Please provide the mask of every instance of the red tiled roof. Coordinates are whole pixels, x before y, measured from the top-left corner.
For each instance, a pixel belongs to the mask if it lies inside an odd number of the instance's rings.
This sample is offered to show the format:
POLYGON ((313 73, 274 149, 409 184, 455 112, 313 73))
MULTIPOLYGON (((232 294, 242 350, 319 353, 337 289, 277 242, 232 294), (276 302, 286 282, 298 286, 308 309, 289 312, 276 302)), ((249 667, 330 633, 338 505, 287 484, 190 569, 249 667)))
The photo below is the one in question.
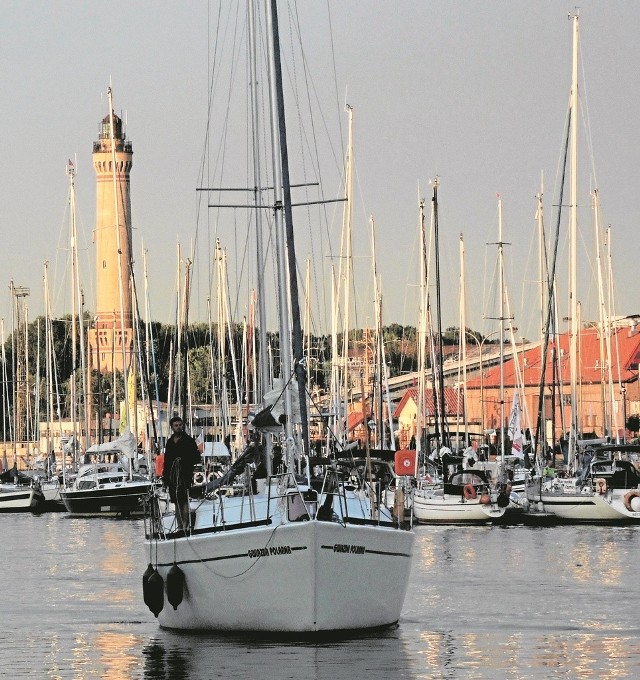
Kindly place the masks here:
MULTIPOLYGON (((464 402, 462 393, 455 389, 450 387, 444 387, 445 411, 447 415, 454 415, 462 410, 463 400, 464 402)), ((412 387, 407 389, 394 412, 393 417, 397 418, 404 408, 408 400, 411 399, 417 404, 418 400, 418 387, 412 387)), ((425 396, 425 409, 428 414, 434 414, 436 410, 434 404, 434 398, 433 389, 427 388, 425 396)))
MULTIPOLYGON (((631 334, 628 327, 613 330, 611 338, 612 374, 614 382, 629 382, 637 379, 640 360, 640 333, 631 334)), ((582 330, 578 339, 579 365, 580 380, 583 384, 600 383, 603 374, 599 333, 595 328, 589 327, 582 330)), ((520 370, 524 377, 525 384, 529 386, 539 385, 541 372, 541 345, 518 355, 520 370)), ((564 384, 570 381, 570 333, 565 333, 558 337, 559 369, 564 384)), ((510 349, 505 357, 503 373, 505 387, 514 387, 516 383, 515 374, 515 364, 510 349)), ((500 381, 500 365, 485 371, 482 383, 485 388, 499 387, 500 381)), ((553 342, 550 342, 547 353, 547 364, 545 374, 545 383, 552 383, 553 342)), ((468 388, 479 388, 481 384, 480 376, 468 381, 468 388)), ((603 344, 605 355, 605 380, 609 380, 606 358, 606 337, 603 344)))
POLYGON ((363 423, 364 419, 363 413, 359 412, 349 412, 347 420, 347 431, 350 432, 363 423))

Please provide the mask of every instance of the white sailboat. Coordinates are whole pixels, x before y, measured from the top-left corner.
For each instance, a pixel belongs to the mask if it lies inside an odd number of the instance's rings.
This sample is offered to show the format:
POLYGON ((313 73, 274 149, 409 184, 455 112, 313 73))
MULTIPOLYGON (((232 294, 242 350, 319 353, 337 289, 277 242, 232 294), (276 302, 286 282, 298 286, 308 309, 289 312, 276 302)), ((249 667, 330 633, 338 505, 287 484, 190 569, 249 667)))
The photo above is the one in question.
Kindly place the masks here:
MULTIPOLYGON (((449 524, 468 523, 472 524, 503 521, 509 502, 508 496, 496 488, 494 480, 490 479, 485 470, 477 468, 465 469, 457 465, 459 458, 443 456, 442 462, 444 482, 440 484, 420 484, 413 496, 413 510, 416 521, 423 523, 442 523, 449 524)), ((433 184, 432 213, 432 221, 436 235, 435 255, 436 263, 436 290, 439 286, 437 229, 438 219, 438 181, 433 184)), ((446 426, 445 413, 446 408, 441 367, 438 373, 439 408, 442 437, 444 443, 446 426)), ((423 279, 426 279, 426 249, 423 248, 423 279)), ((423 307, 428 309, 428 304, 423 301, 423 307)), ((436 315, 440 316, 439 304, 436 315)))
MULTIPOLYGON (((560 520, 576 522, 640 522, 640 477, 635 468, 625 457, 625 447, 618 443, 614 446, 583 448, 580 474, 570 478, 551 478, 539 477, 533 481, 527 492, 531 507, 542 512, 550 513, 560 520)), ((577 177, 578 73, 579 37, 579 18, 577 14, 572 17, 573 25, 573 52, 570 109, 570 222, 570 319, 571 323, 570 350, 571 419, 569 443, 568 467, 575 471, 579 449, 578 444, 579 428, 578 417, 579 409, 578 372, 579 303, 577 299, 577 210, 578 204, 577 177)), ((602 286, 599 280, 600 307, 602 304, 602 286)))
MULTIPOLYGON (((157 497, 152 498, 146 545, 151 559, 143 580, 145 601, 163 626, 170 629, 239 632, 318 634, 374 628, 393 624, 399 620, 408 580, 414 541, 413 532, 402 529, 389 510, 378 502, 380 488, 368 473, 358 478, 343 460, 316 466, 308 464, 305 376, 302 360, 302 338, 297 288, 276 1, 267 4, 271 35, 270 49, 274 154, 274 213, 277 248, 282 387, 278 402, 255 416, 254 426, 279 433, 284 458, 279 466, 274 459, 275 474, 269 474, 269 459, 262 492, 251 493, 250 465, 262 459, 262 445, 252 442, 223 478, 209 485, 205 498, 192 505, 192 529, 176 531, 174 512, 161 514, 157 497)), ((255 34, 253 3, 249 3, 250 34, 255 34)))

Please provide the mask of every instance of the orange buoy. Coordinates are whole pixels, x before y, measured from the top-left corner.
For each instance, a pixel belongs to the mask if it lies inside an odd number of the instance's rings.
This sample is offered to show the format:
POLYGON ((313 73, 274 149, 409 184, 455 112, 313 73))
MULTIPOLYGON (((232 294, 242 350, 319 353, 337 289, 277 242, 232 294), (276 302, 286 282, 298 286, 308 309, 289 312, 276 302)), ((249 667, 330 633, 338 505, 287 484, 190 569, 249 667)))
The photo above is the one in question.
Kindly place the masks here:
POLYGON ((489 504, 490 502, 490 498, 489 494, 485 493, 483 493, 480 497, 479 502, 482 504, 489 504))
POLYGON ((463 495, 465 500, 476 499, 477 495, 476 489, 473 485, 469 483, 464 486, 463 491, 463 495))
POLYGON ((416 451, 409 449, 403 449, 395 452, 394 461, 394 471, 397 476, 411 476, 415 474, 416 464, 416 451))

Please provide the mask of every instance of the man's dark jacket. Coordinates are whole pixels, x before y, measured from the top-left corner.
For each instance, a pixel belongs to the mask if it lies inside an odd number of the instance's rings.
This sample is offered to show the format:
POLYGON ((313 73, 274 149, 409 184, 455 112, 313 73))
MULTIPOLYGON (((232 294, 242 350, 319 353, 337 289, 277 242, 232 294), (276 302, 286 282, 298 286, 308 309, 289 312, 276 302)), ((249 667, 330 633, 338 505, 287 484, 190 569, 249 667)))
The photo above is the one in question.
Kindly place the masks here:
POLYGON ((175 443, 173 436, 168 439, 165 449, 165 453, 163 473, 163 484, 171 489, 175 489, 178 484, 183 488, 188 488, 192 485, 193 469, 195 465, 201 463, 201 457, 194 439, 186 433, 182 433, 181 438, 175 443))

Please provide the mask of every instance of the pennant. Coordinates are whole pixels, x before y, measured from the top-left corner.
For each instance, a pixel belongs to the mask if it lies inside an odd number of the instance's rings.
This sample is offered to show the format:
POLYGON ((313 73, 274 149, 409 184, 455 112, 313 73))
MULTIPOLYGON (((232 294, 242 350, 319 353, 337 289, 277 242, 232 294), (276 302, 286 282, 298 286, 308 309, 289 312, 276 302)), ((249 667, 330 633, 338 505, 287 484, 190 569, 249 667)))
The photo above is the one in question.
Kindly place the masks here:
POLYGON ((521 423, 519 401, 519 396, 517 392, 515 392, 509 423, 508 432, 512 445, 511 454, 519 458, 524 458, 523 449, 523 434, 521 428, 521 423))

